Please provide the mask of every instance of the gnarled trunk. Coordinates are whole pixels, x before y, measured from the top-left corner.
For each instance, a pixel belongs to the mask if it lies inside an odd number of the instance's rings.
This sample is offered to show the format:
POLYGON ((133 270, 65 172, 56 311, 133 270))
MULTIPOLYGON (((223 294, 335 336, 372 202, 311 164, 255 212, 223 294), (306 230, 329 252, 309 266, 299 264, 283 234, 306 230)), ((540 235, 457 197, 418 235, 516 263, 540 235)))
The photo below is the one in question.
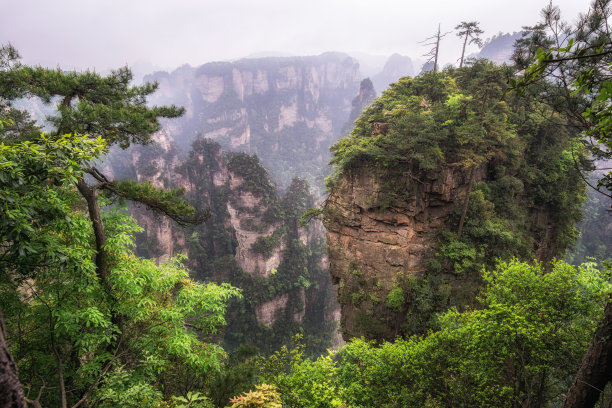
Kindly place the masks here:
POLYGON ((89 216, 93 227, 96 244, 96 260, 95 258, 97 273, 99 278, 108 291, 109 290, 107 253, 104 247, 106 241, 106 237, 101 217, 100 209, 97 198, 97 189, 88 185, 82 177, 78 179, 77 186, 79 191, 86 201, 87 203, 89 216))
POLYGON ((0 408, 25 408, 26 406, 23 390, 18 378, 17 367, 8 348, 2 312, 0 310, 0 408))
POLYGON ((612 300, 607 305, 604 312, 604 316, 586 353, 583 359, 580 367, 563 403, 562 408, 592 408, 597 402, 601 393, 608 382, 612 381, 612 300))

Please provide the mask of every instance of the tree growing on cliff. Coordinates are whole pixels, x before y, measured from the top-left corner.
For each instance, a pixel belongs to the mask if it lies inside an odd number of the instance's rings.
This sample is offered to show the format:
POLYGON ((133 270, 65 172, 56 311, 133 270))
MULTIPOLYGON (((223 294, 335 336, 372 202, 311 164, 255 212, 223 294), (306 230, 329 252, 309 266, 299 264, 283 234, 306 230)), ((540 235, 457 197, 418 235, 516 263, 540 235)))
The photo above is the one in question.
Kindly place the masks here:
MULTIPOLYGON (((57 112, 46 119, 56 128, 48 133, 51 137, 79 133, 101 138, 110 146, 117 144, 124 149, 133 143, 146 144, 151 143, 151 135, 160 129, 159 118, 173 118, 181 115, 184 111, 174 106, 150 107, 146 106, 146 98, 157 89, 156 83, 139 86, 129 86, 133 76, 127 67, 119 69, 104 77, 94 72, 65 72, 38 67, 21 66, 18 62, 19 54, 8 45, 4 54, 9 62, 0 67, 0 105, 11 106, 11 101, 25 97, 37 97, 47 104, 59 98, 61 102, 57 106, 57 112)), ((90 166, 83 171, 89 175, 94 184, 89 184, 84 175, 76 180, 77 188, 87 204, 89 216, 93 226, 96 243, 96 266, 100 280, 108 282, 108 267, 106 241, 98 198, 99 192, 104 191, 109 195, 143 203, 152 210, 169 216, 181 224, 203 221, 204 217, 181 199, 182 190, 161 191, 146 183, 140 184, 130 181, 117 182, 109 179, 97 168, 90 166)), ((12 143, 6 134, 0 134, 5 142, 12 143)))
MULTIPOLYGON (((1 261, 8 287, 6 300, 20 290, 26 278, 33 283, 32 293, 46 293, 50 282, 63 289, 75 284, 76 275, 71 274, 66 262, 80 264, 94 274, 87 277, 84 286, 96 296, 100 307, 108 306, 102 313, 109 313, 95 322, 82 320, 82 323, 112 331, 94 338, 97 345, 90 351, 77 347, 79 340, 66 332, 59 333, 54 323, 49 327, 52 342, 69 342, 51 351, 56 357, 61 398, 56 402, 66 407, 70 401, 69 390, 73 390, 72 401, 78 406, 90 397, 108 372, 116 363, 125 339, 133 333, 130 325, 140 317, 133 315, 131 310, 121 308, 122 293, 113 277, 113 273, 125 258, 115 246, 130 243, 129 231, 108 222, 99 202, 98 193, 103 190, 107 196, 139 201, 158 213, 167 214, 180 223, 197 222, 204 218, 180 198, 181 190, 161 191, 148 184, 140 184, 130 181, 117 182, 109 179, 89 162, 99 153, 85 157, 79 147, 86 140, 76 132, 88 132, 89 137, 101 144, 127 146, 133 143, 145 144, 151 142, 151 134, 160 128, 159 119, 179 116, 183 110, 173 107, 146 107, 146 97, 156 89, 156 83, 137 87, 128 86, 132 75, 126 67, 103 77, 95 73, 66 73, 56 70, 20 66, 17 53, 9 45, 0 51, 3 63, 0 69, 0 105, 9 108, 2 110, 4 116, 11 111, 12 100, 23 97, 36 96, 47 102, 60 97, 56 114, 47 119, 56 127, 41 142, 15 128, 16 121, 10 117, 0 131, 3 153, 14 155, 21 151, 18 161, 3 160, 1 181, 6 202, 19 204, 18 208, 5 214, 7 222, 3 224, 1 261), (69 222, 81 218, 67 210, 68 205, 77 205, 73 197, 76 190, 84 200, 92 229, 88 231, 84 224, 74 225, 69 222), (88 366, 80 357, 93 353, 95 348, 97 372, 88 386, 79 385, 80 372, 88 366), (23 177, 23 171, 33 174, 18 184, 22 187, 37 183, 41 193, 29 193, 18 199, 12 195, 16 190, 8 184, 15 177, 23 177), (53 154, 59 155, 57 161, 71 173, 62 178, 63 173, 45 173, 40 170, 53 161, 53 154), (45 231, 44 219, 56 225, 63 219, 70 223, 68 227, 45 231), (88 248, 72 253, 69 248, 80 243, 84 248, 90 239, 95 249, 88 248), (72 350, 70 356, 60 356, 67 348, 72 350), (98 282, 101 292, 88 282, 98 282), (24 163, 31 163, 15 174, 24 163), (68 273, 59 282, 57 276, 68 273), (32 220, 31 225, 26 222, 29 216, 32 220), (56 275, 50 280, 48 273, 56 275), (38 206, 41 199, 47 202, 38 206), (86 173, 93 182, 86 180, 86 173)), ((41 295, 17 309, 30 311, 45 296, 41 295)), ((42 301, 53 317, 59 312, 53 309, 54 302, 42 301)), ((177 315, 175 330, 185 322, 177 315)), ((222 312, 217 303, 214 313, 222 312)), ((168 299, 168 295, 158 294, 161 299, 168 299)), ((136 260, 131 268, 142 265, 136 260)), ((57 305, 62 305, 62 299, 56 299, 57 305)), ((181 277, 174 284, 183 284, 181 277)), ((10 307, 3 303, 0 308, 10 307)), ((46 386, 43 381, 41 392, 46 386)))
MULTIPOLYGON (((387 323, 390 333, 422 334, 436 325, 435 314, 444 311, 450 305, 475 305, 473 291, 478 285, 478 272, 485 266, 493 266, 495 260, 512 258, 548 260, 561 255, 576 236, 584 187, 574 163, 585 154, 568 127, 566 119, 541 102, 527 97, 518 98, 514 95, 503 99, 507 87, 504 69, 484 60, 479 60, 460 68, 447 68, 441 73, 430 72, 414 78, 402 78, 369 106, 357 121, 351 137, 341 139, 332 148, 332 162, 337 172, 330 177, 328 185, 332 195, 323 214, 328 224, 351 225, 333 194, 344 194, 348 180, 359 180, 366 175, 377 181, 376 194, 365 199, 370 205, 364 211, 410 214, 428 205, 427 200, 439 200, 439 195, 428 195, 428 191, 438 191, 432 185, 454 176, 454 187, 443 201, 448 215, 443 218, 445 226, 431 232, 437 236, 430 241, 431 255, 422 264, 427 274, 416 284, 407 279, 398 278, 398 284, 406 294, 404 303, 390 311, 373 302, 362 307, 373 315, 394 312, 399 317, 387 323), (386 123, 387 132, 376 133, 376 124, 386 123), (444 282, 471 282, 460 286, 445 287, 444 282)), ((360 290, 346 285, 339 290, 348 297, 360 290)), ((380 340, 380 334, 372 330, 362 334, 380 340)), ((413 272, 406 267, 406 276, 413 272)))
POLYGON ((475 21, 467 22, 464 21, 455 27, 455 30, 459 30, 456 35, 464 38, 460 60, 459 69, 463 66, 465 51, 467 44, 476 44, 480 48, 482 47, 483 43, 479 35, 484 33, 479 27, 479 22, 475 21))

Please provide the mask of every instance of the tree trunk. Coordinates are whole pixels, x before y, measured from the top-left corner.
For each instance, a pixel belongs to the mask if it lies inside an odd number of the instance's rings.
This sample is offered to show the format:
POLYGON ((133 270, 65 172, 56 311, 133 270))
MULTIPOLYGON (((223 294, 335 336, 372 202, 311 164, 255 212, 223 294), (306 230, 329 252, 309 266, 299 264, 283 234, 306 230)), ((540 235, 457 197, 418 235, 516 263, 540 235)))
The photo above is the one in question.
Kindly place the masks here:
MULTIPOLYGON (((89 186, 82 177, 78 179, 77 186, 79 191, 86 201, 88 207, 89 217, 93 227, 96 244, 96 259, 95 259, 97 274, 106 291, 107 295, 113 299, 112 288, 109 279, 109 275, 108 254, 104 247, 106 243, 106 237, 101 217, 101 213, 97 197, 97 188, 89 186)), ((114 311, 111 311, 111 322, 117 326, 121 331, 122 327, 122 317, 114 311)), ((108 348, 112 353, 113 346, 112 341, 108 348)))
POLYGON ((562 408, 592 408, 597 402, 603 390, 608 382, 612 381, 612 301, 609 301, 605 309, 603 318, 591 343, 584 356, 580 367, 563 403, 562 408))
POLYGON ((438 61, 439 47, 441 37, 440 32, 440 23, 439 25, 437 34, 437 38, 435 50, 435 55, 433 73, 437 72, 438 61))
POLYGON ((18 379, 17 367, 8 348, 3 317, 0 310, 0 408, 26 408, 26 403, 22 387, 18 379))
POLYGON ((107 253, 103 246, 106 244, 106 238, 101 216, 99 205, 97 199, 97 190, 93 187, 89 186, 81 176, 78 180, 77 185, 79 191, 86 201, 87 203, 89 215, 93 227, 96 244, 96 265, 97 273, 101 281, 110 294, 110 284, 108 281, 108 266, 107 253))
POLYGON ((462 51, 459 68, 462 68, 462 63, 463 65, 465 51, 469 34, 466 34, 466 35, 463 46, 462 51))

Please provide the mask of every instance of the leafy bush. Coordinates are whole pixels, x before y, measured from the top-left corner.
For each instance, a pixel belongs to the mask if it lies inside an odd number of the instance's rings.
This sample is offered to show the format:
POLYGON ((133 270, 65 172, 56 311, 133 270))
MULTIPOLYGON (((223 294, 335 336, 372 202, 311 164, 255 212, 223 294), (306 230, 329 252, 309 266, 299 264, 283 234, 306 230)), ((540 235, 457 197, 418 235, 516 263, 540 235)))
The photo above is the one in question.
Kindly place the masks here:
POLYGON ((400 286, 394 286, 387 296, 386 303, 388 307, 394 310, 399 311, 403 304, 405 299, 404 294, 400 286))
POLYGON ((452 309, 439 315, 440 329, 423 336, 376 344, 362 339, 354 339, 337 352, 314 361, 306 360, 298 353, 286 359, 285 369, 265 378, 282 390, 283 402, 292 407, 379 407, 383 408, 420 406, 435 407, 534 407, 558 404, 572 379, 612 290, 609 271, 602 274, 589 263, 577 268, 562 262, 552 263, 549 273, 540 265, 513 261, 498 263, 496 269, 483 271, 484 287, 480 296, 483 309, 462 312, 452 309))
POLYGON ((280 396, 276 390, 276 387, 266 384, 256 385, 256 390, 247 392, 240 396, 231 399, 232 405, 227 408, 282 408, 280 396))

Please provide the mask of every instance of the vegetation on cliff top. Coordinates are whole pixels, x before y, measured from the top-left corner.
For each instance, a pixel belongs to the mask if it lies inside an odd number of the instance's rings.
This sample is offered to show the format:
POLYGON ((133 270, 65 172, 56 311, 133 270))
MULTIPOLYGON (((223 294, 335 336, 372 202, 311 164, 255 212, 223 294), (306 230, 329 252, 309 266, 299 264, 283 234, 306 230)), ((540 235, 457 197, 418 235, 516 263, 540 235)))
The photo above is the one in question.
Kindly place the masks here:
POLYGON ((554 263, 548 272, 540 265, 531 265, 514 260, 482 273, 486 285, 480 295, 481 309, 462 312, 452 309, 439 315, 440 329, 420 337, 412 337, 376 345, 363 339, 355 339, 337 352, 312 360, 304 359, 299 349, 280 351, 264 365, 262 380, 277 387, 283 397, 283 406, 298 407, 509 407, 537 407, 560 404, 589 341, 611 290, 609 272, 601 273, 590 264, 575 268, 562 262, 554 263))
POLYGON ((330 188, 340 175, 358 166, 369 165, 390 176, 409 172, 417 178, 422 171, 438 169, 445 164, 468 167, 481 163, 486 157, 477 156, 480 151, 489 150, 481 154, 489 155, 499 149, 515 136, 511 125, 507 120, 508 105, 501 100, 504 80, 501 69, 481 60, 476 66, 460 70, 448 69, 442 73, 427 73, 415 78, 403 78, 394 84, 369 106, 357 120, 350 137, 342 139, 331 148, 333 155, 331 162, 335 167, 336 173, 327 183, 330 188), (475 92, 484 82, 488 84, 489 92, 475 92), (475 75, 479 76, 470 80, 475 75))
MULTIPOLYGON (((461 175, 465 192, 453 197, 455 209, 440 232, 426 263, 427 270, 424 277, 398 276, 394 293, 403 293, 403 305, 393 302, 393 310, 405 317, 401 332, 408 334, 422 334, 438 324, 434 316, 452 305, 463 306, 474 303, 474 290, 483 267, 493 268, 498 259, 549 260, 564 253, 577 237, 576 222, 581 218, 581 206, 584 199, 584 186, 578 167, 584 159, 584 150, 566 118, 535 98, 506 93, 511 70, 479 59, 460 69, 448 68, 440 73, 429 72, 414 78, 404 78, 394 84, 367 108, 357 122, 350 137, 342 139, 332 147, 335 172, 327 182, 332 194, 341 178, 350 179, 353 172, 373 171, 381 182, 379 200, 370 204, 375 211, 385 211, 388 207, 409 208, 419 198, 413 196, 414 186, 429 183, 448 170, 461 175), (463 285, 447 285, 460 275, 463 285)), ((380 338, 375 324, 362 324, 364 336, 380 338)), ((365 320, 375 323, 375 319, 364 316, 365 320)))

